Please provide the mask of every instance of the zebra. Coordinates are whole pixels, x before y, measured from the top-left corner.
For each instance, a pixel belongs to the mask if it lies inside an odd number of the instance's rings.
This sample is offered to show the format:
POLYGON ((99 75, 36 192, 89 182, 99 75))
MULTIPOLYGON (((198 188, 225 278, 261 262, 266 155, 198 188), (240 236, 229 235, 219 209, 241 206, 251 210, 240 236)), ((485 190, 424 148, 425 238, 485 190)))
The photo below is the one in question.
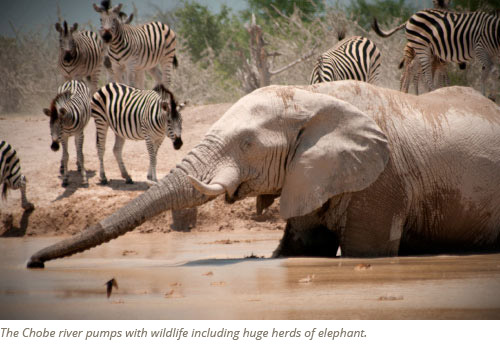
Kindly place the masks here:
MULTIPOLYGON (((419 82, 422 72, 420 63, 416 57, 415 50, 407 43, 404 48, 404 55, 402 61, 400 62, 399 69, 403 69, 400 81, 400 92, 408 93, 410 82, 412 80, 417 96, 419 93, 419 82)), ((439 58, 434 56, 433 57, 431 67, 431 69, 433 80, 437 81, 438 87, 442 87, 449 84, 449 79, 447 73, 447 63, 439 58)))
POLYGON ((182 118, 174 96, 167 88, 160 84, 152 90, 142 90, 122 84, 113 82, 101 87, 93 96, 91 102, 91 116, 94 118, 97 132, 97 147, 100 164, 100 176, 101 184, 107 184, 103 161, 107 131, 110 126, 115 134, 115 142, 113 151, 122 175, 128 185, 133 182, 125 167, 122 157, 123 147, 126 139, 135 140, 145 140, 149 156, 150 164, 147 175, 147 179, 157 183, 156 166, 156 155, 166 135, 172 140, 174 149, 179 150, 183 143, 181 138, 182 124, 182 118))
POLYGON ((49 108, 44 108, 43 111, 46 116, 50 117, 50 128, 52 140, 51 148, 54 152, 59 150, 59 143, 61 143, 63 148, 60 170, 63 179, 62 186, 66 187, 68 184, 68 142, 69 137, 74 136, 77 155, 77 169, 81 173, 83 181, 83 185, 88 185, 88 180, 84 165, 83 147, 84 137, 84 129, 90 119, 90 96, 89 89, 84 82, 76 80, 72 80, 65 83, 58 88, 57 95, 52 101, 49 108))
POLYGON ((355 36, 348 38, 344 38, 344 33, 340 32, 338 37, 339 41, 335 46, 320 56, 315 65, 312 73, 310 82, 311 84, 339 80, 358 80, 373 83, 377 81, 379 73, 380 61, 380 52, 373 42, 366 38, 359 36, 355 36))
POLYGON ((95 33, 91 31, 76 31, 79 25, 76 23, 70 28, 65 20, 62 25, 56 22, 55 27, 59 34, 59 51, 58 66, 61 73, 66 81, 76 79, 83 80, 87 80, 93 93, 97 89, 97 85, 101 70, 101 66, 106 55, 103 43, 99 36, 95 33))
POLYGON ((108 48, 114 76, 116 82, 124 82, 125 75, 128 79, 128 83, 135 87, 144 88, 144 71, 150 71, 157 84, 162 84, 169 87, 171 79, 171 68, 177 66, 177 60, 175 55, 176 35, 174 31, 166 25, 160 22, 153 22, 138 26, 133 26, 119 19, 122 4, 112 7, 110 1, 104 0, 100 6, 93 4, 95 11, 101 14, 101 27, 100 34, 108 48))
POLYGON ((21 172, 20 160, 14 148, 6 141, 0 140, 0 185, 3 184, 2 191, 2 198, 7 199, 7 193, 9 188, 15 190, 20 189, 21 193, 22 208, 28 211, 34 210, 34 205, 28 201, 26 194, 26 185, 27 181, 25 177, 21 172))
POLYGON ((416 57, 420 63, 425 82, 430 90, 434 90, 432 79, 431 66, 433 55, 446 62, 465 63, 477 57, 482 64, 481 83, 481 92, 486 95, 485 82, 493 67, 494 63, 500 56, 500 18, 484 12, 458 12, 435 9, 426 9, 413 14, 408 21, 387 32, 381 31, 375 18, 371 26, 380 37, 388 37, 405 27, 408 44, 415 51, 416 57))

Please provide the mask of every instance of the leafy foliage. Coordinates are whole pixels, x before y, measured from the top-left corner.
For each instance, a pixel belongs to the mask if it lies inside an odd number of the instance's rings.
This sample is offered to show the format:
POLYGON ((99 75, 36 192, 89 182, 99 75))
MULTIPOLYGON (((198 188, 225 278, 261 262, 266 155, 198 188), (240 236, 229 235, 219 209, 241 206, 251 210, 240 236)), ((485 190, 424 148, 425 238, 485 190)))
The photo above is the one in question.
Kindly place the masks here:
POLYGON ((416 11, 415 7, 406 3, 405 0, 376 0, 368 2, 367 0, 353 0, 346 8, 348 12, 358 23, 363 28, 368 29, 374 17, 378 20, 379 23, 386 24, 391 24, 395 18, 400 18, 401 22, 406 20, 416 11))
POLYGON ((195 2, 186 2, 184 6, 173 13, 177 19, 177 33, 185 39, 187 48, 194 62, 201 60, 208 49, 212 49, 216 55, 220 53, 231 36, 233 24, 237 24, 231 16, 231 11, 227 6, 223 5, 220 12, 216 14, 210 12, 207 7, 195 2))

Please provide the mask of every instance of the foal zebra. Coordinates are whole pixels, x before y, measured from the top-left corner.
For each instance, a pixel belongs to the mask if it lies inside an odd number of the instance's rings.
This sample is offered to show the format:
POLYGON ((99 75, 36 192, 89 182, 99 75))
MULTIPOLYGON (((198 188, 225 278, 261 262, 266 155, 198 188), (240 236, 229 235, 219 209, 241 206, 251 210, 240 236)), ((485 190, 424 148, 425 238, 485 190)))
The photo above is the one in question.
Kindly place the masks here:
POLYGON ((96 33, 89 31, 82 31, 76 32, 78 25, 76 22, 70 29, 66 21, 62 24, 56 22, 55 27, 59 34, 59 53, 58 66, 66 81, 74 79, 87 80, 93 93, 97 89, 97 85, 105 52, 102 41, 96 33))
POLYGON ((387 32, 382 31, 378 26, 376 19, 374 19, 372 27, 377 34, 383 37, 388 37, 405 27, 408 44, 414 51, 421 65, 423 75, 429 89, 433 90, 431 67, 433 55, 447 62, 463 63, 467 62, 477 56, 482 64, 481 83, 481 92, 486 96, 485 82, 492 69, 494 62, 499 60, 500 52, 500 18, 483 12, 467 12, 463 13, 432 9, 420 11, 411 16, 408 21, 387 32))
POLYGON ((101 184, 106 184, 107 180, 104 169, 103 159, 107 132, 110 126, 115 134, 115 141, 113 152, 118 163, 122 176, 128 184, 133 183, 123 163, 122 154, 125 139, 136 140, 145 140, 149 156, 150 162, 147 179, 157 182, 156 167, 156 157, 158 150, 166 135, 173 141, 173 145, 176 150, 181 148, 182 144, 181 134, 182 128, 182 119, 173 94, 161 84, 153 90, 141 90, 118 83, 109 83, 97 91, 93 96, 91 102, 91 114, 95 121, 97 133, 97 147, 100 164, 100 174, 101 184))
POLYGON ((63 177, 62 187, 66 187, 68 184, 68 138, 74 135, 77 154, 77 168, 81 173, 84 185, 89 184, 84 166, 83 146, 84 138, 84 129, 90 119, 90 98, 89 89, 84 82, 73 80, 65 83, 58 88, 58 93, 51 103, 50 108, 46 108, 42 111, 50 118, 50 128, 52 140, 51 150, 55 151, 59 151, 59 141, 63 148, 60 171, 63 177))
POLYGON ((344 39, 342 32, 339 36, 339 42, 331 49, 320 56, 317 61, 312 73, 310 83, 312 84, 331 81, 342 80, 358 80, 373 83, 377 81, 379 73, 380 61, 380 52, 373 42, 364 37, 356 36, 344 39))
POLYGON ((144 88, 144 71, 149 71, 157 83, 169 86, 171 79, 171 68, 177 66, 177 60, 175 56, 176 35, 168 26, 160 22, 153 22, 139 26, 132 26, 119 19, 122 4, 112 7, 110 1, 104 0, 100 6, 93 4, 95 11, 101 14, 101 27, 100 34, 105 43, 109 45, 109 56, 111 60, 114 77, 116 82, 124 82, 124 75, 129 78, 128 83, 134 87, 144 88))
POLYGON ((26 210, 30 210, 34 209, 33 204, 28 201, 26 195, 26 180, 25 176, 21 174, 21 168, 20 161, 14 148, 10 144, 5 141, 0 141, 0 185, 3 184, 2 193, 2 198, 6 199, 8 188, 16 190, 20 188, 21 194, 22 208, 26 210))

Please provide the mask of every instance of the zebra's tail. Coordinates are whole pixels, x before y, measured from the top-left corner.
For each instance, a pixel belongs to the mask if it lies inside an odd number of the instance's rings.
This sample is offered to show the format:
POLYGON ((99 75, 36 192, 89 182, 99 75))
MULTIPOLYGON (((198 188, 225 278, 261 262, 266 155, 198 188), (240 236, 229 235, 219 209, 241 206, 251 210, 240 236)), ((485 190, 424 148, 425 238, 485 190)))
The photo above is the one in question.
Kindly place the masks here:
POLYGON ((405 59, 403 58, 400 63, 398 68, 401 69, 403 68, 405 63, 405 59))
POLYGON ((375 32, 378 35, 385 38, 390 36, 392 35, 396 32, 402 29, 406 26, 406 22, 403 23, 397 27, 387 32, 382 31, 379 27, 376 19, 375 17, 372 23, 372 28, 375 32))
POLYGON ((175 68, 179 67, 178 66, 178 61, 176 55, 174 55, 173 62, 174 69, 175 68))

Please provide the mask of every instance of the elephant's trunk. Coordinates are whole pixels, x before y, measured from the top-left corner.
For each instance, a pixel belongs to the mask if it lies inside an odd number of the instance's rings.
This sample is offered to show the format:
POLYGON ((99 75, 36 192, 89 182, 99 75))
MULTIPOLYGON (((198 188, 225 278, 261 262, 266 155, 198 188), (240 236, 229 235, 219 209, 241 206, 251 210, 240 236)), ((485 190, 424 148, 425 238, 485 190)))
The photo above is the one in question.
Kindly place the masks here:
POLYGON ((206 202, 209 198, 195 190, 188 180, 182 166, 173 170, 159 184, 154 186, 102 221, 78 234, 41 250, 33 255, 30 259, 27 266, 31 268, 43 268, 45 261, 69 256, 89 249, 121 236, 154 216, 166 210, 173 210, 196 206, 206 202))

